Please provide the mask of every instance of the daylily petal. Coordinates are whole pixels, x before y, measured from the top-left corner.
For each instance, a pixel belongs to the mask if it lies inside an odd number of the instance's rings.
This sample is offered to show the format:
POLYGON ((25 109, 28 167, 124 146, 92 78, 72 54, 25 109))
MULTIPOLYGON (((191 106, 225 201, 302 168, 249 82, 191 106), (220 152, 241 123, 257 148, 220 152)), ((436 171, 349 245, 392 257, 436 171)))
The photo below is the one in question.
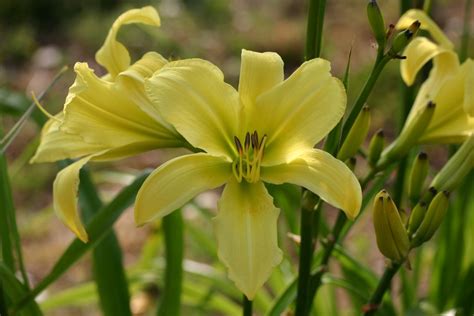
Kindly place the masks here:
POLYGON ((301 150, 311 148, 325 136, 337 124, 344 114, 346 103, 346 95, 345 90, 341 82, 330 74, 330 63, 322 59, 313 59, 303 64, 286 80, 257 98, 255 110, 252 116, 253 121, 251 125, 255 126, 260 135, 269 135, 262 164, 266 165, 287 162, 297 156, 301 150))
POLYGON ((100 144, 110 148, 120 147, 134 143, 155 142, 157 147, 175 147, 181 145, 181 139, 175 130, 161 124, 152 118, 139 108, 134 100, 134 93, 119 83, 108 82, 97 77, 85 63, 76 63, 75 68, 77 75, 76 80, 69 90, 64 109, 64 122, 59 126, 60 130, 70 134, 80 135, 84 142, 91 144, 100 144))
POLYGON ((82 223, 77 206, 77 196, 79 185, 79 174, 80 170, 94 155, 90 155, 75 162, 60 171, 57 175, 53 185, 53 205, 55 212, 60 219, 65 223, 68 228, 76 234, 78 238, 84 242, 88 242, 88 235, 82 223))
POLYGON ((163 67, 168 61, 158 53, 154 52, 148 52, 139 60, 127 69, 118 75, 117 80, 124 88, 128 90, 136 104, 147 114, 156 121, 170 130, 173 130, 170 124, 166 122, 156 108, 147 97, 144 84, 146 79, 151 77, 154 73, 163 67))
POLYGON ((187 59, 174 62, 170 62, 145 83, 145 88, 150 99, 165 119, 171 123, 184 137, 193 146, 204 150, 213 155, 230 157, 236 152, 233 138, 237 133, 239 98, 237 91, 223 81, 223 75, 217 67, 207 61, 198 59, 187 59))
POLYGON ((239 84, 239 91, 240 97, 245 106, 253 106, 257 97, 284 80, 283 62, 281 58, 278 54, 271 52, 259 53, 243 49, 241 55, 241 64, 239 84))
POLYGON ((433 100, 436 104, 435 112, 431 120, 429 125, 419 140, 420 143, 456 143, 461 142, 467 138, 474 130, 474 117, 471 117, 465 110, 467 102, 469 104, 472 93, 472 85, 468 85, 469 77, 472 76, 472 64, 466 62, 460 69, 455 76, 451 76, 449 80, 446 80, 440 88, 432 90, 433 100))
POLYGON ((217 238, 219 259, 225 264, 228 269, 229 277, 251 301, 258 290, 270 276, 273 268, 282 261, 282 253, 277 244, 277 222, 279 211, 273 204, 273 199, 268 193, 262 182, 251 184, 244 181, 239 183, 233 178, 226 186, 219 202, 219 213, 214 219, 214 225, 217 238))
POLYGON ((454 47, 453 43, 445 36, 443 32, 438 26, 424 11, 417 9, 411 9, 404 13, 400 18, 396 25, 396 29, 404 29, 408 28, 411 24, 417 20, 421 23, 420 28, 429 32, 434 39, 443 47, 452 50, 454 47))
POLYGON ((156 218, 165 216, 183 205, 196 195, 204 191, 218 187, 222 185, 228 180, 232 173, 231 168, 231 163, 219 157, 212 156, 204 153, 197 153, 183 156, 173 159, 162 165, 151 174, 144 183, 137 195, 135 207, 135 220, 138 225, 143 224, 156 218))
POLYGON ((117 34, 122 25, 138 23, 160 27, 160 19, 156 10, 152 6, 147 6, 140 9, 134 9, 127 11, 118 17, 112 26, 103 45, 96 54, 96 59, 98 63, 106 68, 112 78, 114 78, 121 72, 127 69, 130 64, 130 56, 125 46, 116 40, 117 34))
POLYGON ((292 183, 306 188, 319 196, 328 203, 338 208, 343 210, 350 219, 354 219, 358 214, 360 210, 362 197, 361 188, 357 179, 350 169, 342 162, 338 160, 326 152, 317 149, 313 149, 305 152, 289 163, 261 168, 261 179, 266 182, 277 184, 286 183, 292 183))
POLYGON ((91 144, 84 142, 82 138, 79 135, 62 132, 59 128, 63 119, 63 112, 55 116, 56 119, 50 119, 43 127, 41 134, 41 140, 38 148, 34 156, 31 160, 31 163, 50 162, 66 159, 71 159, 81 157, 101 151, 107 148, 100 144, 91 144))
POLYGON ((418 37, 412 40, 403 53, 407 57, 400 62, 402 80, 409 86, 414 83, 417 74, 426 63, 432 59, 434 59, 436 75, 443 77, 456 71, 459 66, 458 57, 452 50, 442 47, 423 37, 418 37))

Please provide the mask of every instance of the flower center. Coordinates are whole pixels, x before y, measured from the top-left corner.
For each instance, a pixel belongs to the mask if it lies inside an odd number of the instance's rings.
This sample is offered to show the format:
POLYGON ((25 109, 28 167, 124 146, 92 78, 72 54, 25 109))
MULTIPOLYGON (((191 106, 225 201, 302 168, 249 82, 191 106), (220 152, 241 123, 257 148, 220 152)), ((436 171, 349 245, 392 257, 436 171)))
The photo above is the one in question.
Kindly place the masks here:
POLYGON ((244 147, 237 136, 234 136, 234 140, 238 153, 238 157, 234 161, 232 165, 232 170, 239 184, 244 179, 250 183, 256 182, 260 176, 260 168, 267 137, 265 134, 260 140, 257 131, 254 131, 251 135, 248 131, 245 136, 244 147))

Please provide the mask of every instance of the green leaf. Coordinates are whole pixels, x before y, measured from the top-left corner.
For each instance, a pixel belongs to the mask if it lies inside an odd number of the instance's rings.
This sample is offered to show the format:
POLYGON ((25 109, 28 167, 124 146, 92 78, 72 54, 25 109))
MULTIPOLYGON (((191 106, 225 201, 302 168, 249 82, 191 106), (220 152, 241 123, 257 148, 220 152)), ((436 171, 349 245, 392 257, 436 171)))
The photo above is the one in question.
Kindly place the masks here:
MULTIPOLYGON (((16 304, 19 298, 24 297, 27 293, 28 289, 24 285, 19 282, 15 276, 6 265, 0 262, 0 282, 6 299, 13 304, 16 304)), ((41 311, 35 301, 30 301, 32 302, 25 303, 21 312, 16 315, 33 316, 42 315, 41 311)))
MULTIPOLYGON (((113 227, 103 239, 93 250, 93 272, 100 300, 100 306, 105 316, 131 316, 130 303, 130 298, 128 290, 128 284, 123 265, 122 252, 113 227)), ((102 202, 97 194, 97 190, 94 185, 87 170, 83 169, 80 174, 79 201, 85 222, 89 222, 93 217, 102 207, 102 202)))
POLYGON ((183 222, 181 210, 177 210, 163 218, 162 225, 164 234, 166 261, 165 280, 162 298, 157 311, 157 315, 179 315, 180 313, 181 302, 183 253, 184 242, 183 241, 183 222))
POLYGON ((136 194, 150 172, 146 171, 136 178, 133 183, 126 187, 108 204, 101 209, 91 220, 86 226, 87 231, 89 235, 90 242, 86 244, 76 238, 69 246, 53 267, 49 274, 29 293, 21 299, 15 307, 18 309, 26 303, 32 300, 47 287, 55 281, 87 252, 96 246, 107 235, 114 224, 126 208, 134 202, 136 194))

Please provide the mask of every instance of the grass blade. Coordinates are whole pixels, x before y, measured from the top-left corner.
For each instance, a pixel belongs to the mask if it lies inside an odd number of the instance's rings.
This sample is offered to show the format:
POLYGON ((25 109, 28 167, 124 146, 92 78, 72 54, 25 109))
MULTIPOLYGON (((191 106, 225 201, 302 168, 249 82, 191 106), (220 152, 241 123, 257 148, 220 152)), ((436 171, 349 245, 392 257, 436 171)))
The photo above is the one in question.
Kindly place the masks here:
MULTIPOLYGON (((100 306, 105 316, 130 316, 130 296, 128 290, 128 285, 123 265, 122 252, 114 230, 112 228, 98 245, 93 249, 93 272, 100 300, 100 306)), ((80 175, 79 200, 86 224, 102 207, 102 202, 99 197, 96 189, 87 170, 82 169, 80 175)))
POLYGON ((51 271, 33 290, 22 298, 15 306, 15 310, 20 309, 33 299, 51 284, 55 281, 88 251, 96 246, 107 235, 114 224, 126 208, 132 204, 139 189, 151 171, 146 171, 136 178, 131 184, 126 187, 108 204, 101 209, 91 220, 86 226, 89 236, 90 242, 86 244, 76 238, 69 246, 54 266, 51 271))

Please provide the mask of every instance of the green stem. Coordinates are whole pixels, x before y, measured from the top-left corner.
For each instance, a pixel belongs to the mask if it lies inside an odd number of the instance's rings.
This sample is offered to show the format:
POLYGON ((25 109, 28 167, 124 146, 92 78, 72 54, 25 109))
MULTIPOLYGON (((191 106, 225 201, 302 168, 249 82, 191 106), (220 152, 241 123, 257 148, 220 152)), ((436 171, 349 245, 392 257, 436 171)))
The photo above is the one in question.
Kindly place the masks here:
POLYGON ((465 61, 467 59, 468 55, 469 46, 470 32, 469 21, 470 23, 470 17, 472 13, 472 0, 465 0, 464 18, 463 21, 463 31, 461 41, 461 45, 459 57, 461 62, 465 61))
POLYGON ((375 315, 375 314, 379 308, 382 301, 384 295, 391 285, 391 281, 401 266, 401 263, 391 262, 389 266, 385 270, 376 288, 364 309, 363 315, 366 316, 375 315))
POLYGON ((305 191, 301 210, 301 220, 300 224, 301 230, 300 234, 301 238, 299 262, 298 281, 296 305, 295 316, 302 316, 307 315, 309 302, 309 282, 311 271, 312 258, 314 250, 313 245, 313 239, 315 235, 313 231, 314 220, 313 218, 316 212, 315 207, 319 201, 318 197, 308 191, 305 191))
POLYGON ((248 299, 244 294, 243 297, 243 302, 242 300, 243 308, 243 316, 252 316, 252 301, 248 299))
POLYGON ((326 0, 310 0, 309 3, 307 25, 306 41, 305 54, 305 60, 309 60, 320 56, 322 44, 322 38, 326 0))
POLYGON ((366 102, 379 76, 386 65, 391 59, 391 57, 387 55, 384 56, 379 52, 371 72, 361 92, 352 107, 349 115, 344 123, 341 138, 341 143, 343 143, 363 106, 366 102))
POLYGON ((164 285, 163 296, 156 315, 162 316, 169 315, 180 315, 180 309, 182 282, 183 246, 183 222, 181 210, 177 210, 163 218, 162 223, 165 243, 166 259, 165 280, 164 285))

